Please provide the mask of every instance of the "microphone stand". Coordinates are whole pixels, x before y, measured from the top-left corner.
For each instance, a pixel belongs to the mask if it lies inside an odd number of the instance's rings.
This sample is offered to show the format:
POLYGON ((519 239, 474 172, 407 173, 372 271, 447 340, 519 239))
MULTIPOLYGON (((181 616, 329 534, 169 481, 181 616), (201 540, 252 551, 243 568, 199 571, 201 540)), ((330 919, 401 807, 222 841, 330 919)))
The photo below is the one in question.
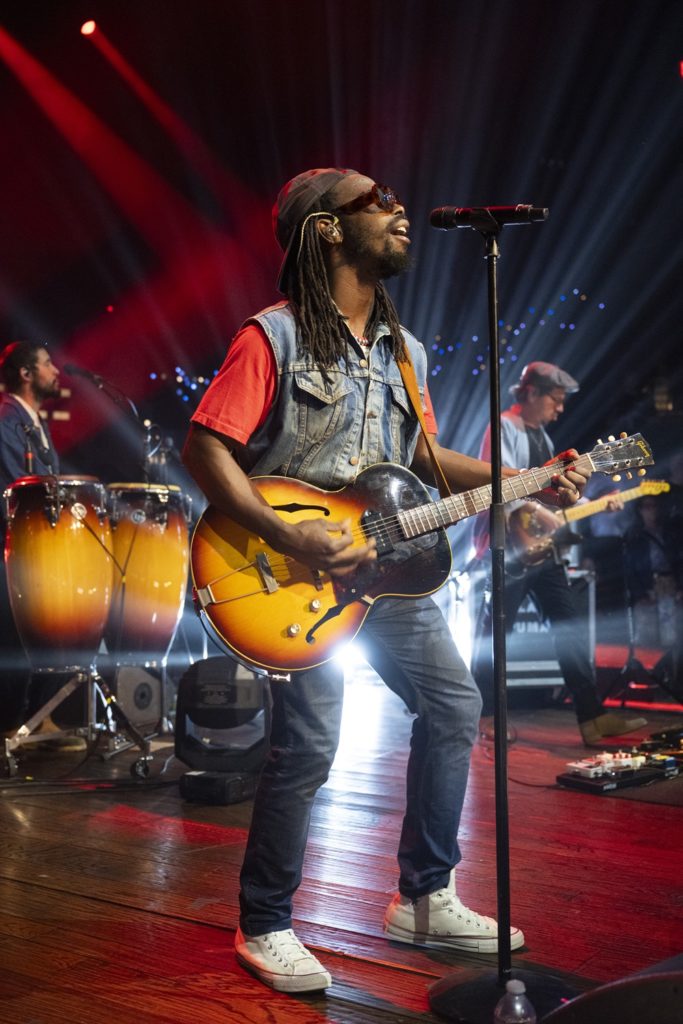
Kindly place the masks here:
POLYGON ((33 475, 34 469, 34 454, 31 441, 31 436, 33 431, 33 427, 28 425, 23 425, 26 441, 26 447, 24 459, 25 461, 25 471, 27 476, 33 475))
POLYGON ((150 483, 150 468, 153 458, 160 448, 162 441, 159 428, 153 424, 143 422, 136 406, 132 399, 116 385, 101 375, 88 371, 82 370, 68 364, 65 368, 67 373, 87 379, 99 390, 103 391, 117 406, 127 413, 132 413, 133 420, 143 432, 142 447, 142 470, 145 483, 150 483))
MULTIPOLYGON (((498 236, 503 226, 483 207, 470 225, 484 237, 487 266, 489 355, 492 498, 490 513, 492 640, 494 695, 494 748, 498 946, 498 971, 472 970, 447 976, 430 986, 428 993, 429 1004, 436 1013, 460 1024, 491 1024, 496 1003, 504 993, 506 982, 512 978, 510 931, 509 823, 507 783, 507 733, 506 642, 504 600, 505 578, 505 521, 502 497, 502 474, 500 408, 500 375, 498 317, 497 262, 500 255, 498 236)), ((562 978, 515 968, 514 977, 523 981, 540 1021, 543 1016, 577 994, 562 978)))

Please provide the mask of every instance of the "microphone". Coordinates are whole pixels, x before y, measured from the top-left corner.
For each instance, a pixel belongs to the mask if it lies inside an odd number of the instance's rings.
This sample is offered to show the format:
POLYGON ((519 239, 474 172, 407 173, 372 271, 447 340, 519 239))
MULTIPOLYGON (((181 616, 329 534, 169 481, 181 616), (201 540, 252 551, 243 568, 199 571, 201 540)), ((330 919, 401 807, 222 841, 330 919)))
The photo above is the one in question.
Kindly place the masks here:
POLYGON ((63 369, 68 375, 75 376, 79 376, 89 380, 99 388, 102 388, 104 382, 101 376, 89 370, 70 363, 63 364, 63 369))
POLYGON ((545 220, 549 214, 549 209, 525 204, 519 204, 512 206, 500 206, 461 208, 450 206, 439 207, 430 213, 430 224, 436 228, 446 230, 458 227, 470 227, 477 230, 498 232, 505 224, 524 224, 545 220))
POLYGON ((33 475, 34 461, 34 455, 31 443, 31 438, 34 429, 32 425, 25 424, 22 426, 26 436, 25 467, 26 475, 33 475))

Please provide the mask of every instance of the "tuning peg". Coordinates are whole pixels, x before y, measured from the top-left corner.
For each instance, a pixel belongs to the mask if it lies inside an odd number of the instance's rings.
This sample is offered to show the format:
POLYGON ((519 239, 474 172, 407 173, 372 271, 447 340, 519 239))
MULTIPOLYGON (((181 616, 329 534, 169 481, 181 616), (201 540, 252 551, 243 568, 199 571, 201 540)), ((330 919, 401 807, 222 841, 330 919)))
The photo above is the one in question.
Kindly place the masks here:
POLYGON ((638 470, 638 476, 642 477, 646 475, 647 471, 645 468, 642 468, 638 470))
POLYGON ((600 438, 597 439, 597 444, 600 445, 602 445, 603 444, 603 440, 600 438))
POLYGON ((622 478, 620 474, 614 474, 611 479, 615 482, 620 482, 622 478))
POLYGON ((626 476, 628 480, 634 479, 633 478, 633 474, 629 471, 627 471, 626 476))
POLYGON ((620 432, 619 436, 621 439, 625 439, 628 435, 626 431, 621 431, 623 432, 620 432))
POLYGON ((609 435, 608 437, 608 441, 610 442, 614 442, 615 440, 615 436, 613 435, 609 435))

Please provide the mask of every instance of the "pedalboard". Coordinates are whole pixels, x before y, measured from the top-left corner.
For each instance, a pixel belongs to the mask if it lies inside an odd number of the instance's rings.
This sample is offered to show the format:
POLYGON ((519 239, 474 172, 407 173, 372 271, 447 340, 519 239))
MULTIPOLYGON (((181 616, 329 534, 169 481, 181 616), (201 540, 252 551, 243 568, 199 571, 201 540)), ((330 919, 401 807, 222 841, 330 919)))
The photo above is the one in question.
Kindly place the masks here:
POLYGON ((567 763, 565 771, 555 778, 560 786, 582 791, 602 794, 619 789, 644 785, 677 777, 683 769, 683 732, 677 731, 653 734, 650 739, 628 750, 606 751, 591 757, 567 763))

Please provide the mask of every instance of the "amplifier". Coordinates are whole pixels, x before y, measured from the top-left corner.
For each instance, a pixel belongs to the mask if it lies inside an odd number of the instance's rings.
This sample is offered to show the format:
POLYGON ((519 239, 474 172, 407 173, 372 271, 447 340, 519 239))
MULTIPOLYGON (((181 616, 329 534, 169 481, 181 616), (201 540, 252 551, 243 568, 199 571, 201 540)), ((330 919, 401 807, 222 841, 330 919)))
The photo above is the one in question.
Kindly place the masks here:
MULTIPOLYGON (((156 726, 162 717, 162 677, 146 669, 125 665, 102 670, 102 675, 121 709, 132 725, 138 727, 156 726)), ((53 721, 62 728, 77 728, 87 725, 87 689, 90 684, 86 682, 52 712, 53 721)), ((46 702, 73 673, 61 674, 56 677, 40 677, 34 677, 36 687, 41 684, 41 703, 46 702)), ((102 717, 102 703, 98 700, 98 718, 102 717)))

